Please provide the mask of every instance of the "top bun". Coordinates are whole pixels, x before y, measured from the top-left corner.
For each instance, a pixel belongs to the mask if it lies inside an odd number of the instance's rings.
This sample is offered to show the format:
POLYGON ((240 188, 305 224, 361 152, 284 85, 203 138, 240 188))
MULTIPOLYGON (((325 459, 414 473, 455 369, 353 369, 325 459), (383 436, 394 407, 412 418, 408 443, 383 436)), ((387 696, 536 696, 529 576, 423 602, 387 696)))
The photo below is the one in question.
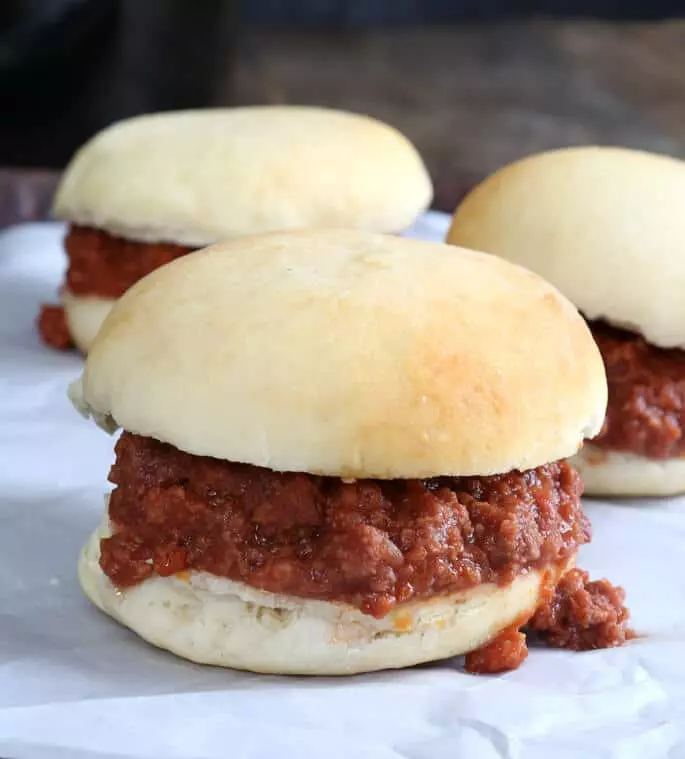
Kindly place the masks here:
POLYGON ((55 198, 54 216, 79 224, 96 227, 130 239, 150 242, 163 241, 192 246, 203 246, 229 237, 311 226, 341 226, 397 233, 410 225, 432 200, 432 186, 424 164, 413 145, 394 128, 366 116, 312 107, 267 106, 164 113, 133 118, 116 124, 99 133, 78 151, 65 173, 55 198))
POLYGON ((642 334, 649 342, 662 347, 685 347, 685 163, 676 159, 628 149, 583 146, 538 154, 503 168, 474 189, 456 210, 447 242, 493 253, 537 272, 558 287, 590 320, 600 319, 642 334))
POLYGON ((495 257, 439 244, 355 231, 307 230, 234 240, 182 258, 151 273, 128 291, 113 309, 92 345, 81 382, 71 388, 72 401, 100 421, 169 443, 187 452, 287 471, 300 471, 351 478, 419 478, 440 475, 491 474, 532 467, 576 453, 584 438, 598 433, 606 407, 606 383, 601 357, 582 318, 571 304, 538 276, 495 257))

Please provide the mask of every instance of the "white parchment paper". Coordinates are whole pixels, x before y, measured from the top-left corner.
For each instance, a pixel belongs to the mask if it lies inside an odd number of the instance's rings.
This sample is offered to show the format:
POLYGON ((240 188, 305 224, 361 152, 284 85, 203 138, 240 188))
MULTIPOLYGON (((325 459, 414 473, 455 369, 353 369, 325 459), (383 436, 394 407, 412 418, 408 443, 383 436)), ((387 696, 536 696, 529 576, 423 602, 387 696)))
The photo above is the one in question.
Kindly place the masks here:
MULTIPOLYGON (((64 267, 59 224, 34 224, 0 232, 0 756, 4 759, 83 759, 87 758, 206 759, 221 757, 260 759, 392 759, 492 758, 565 759, 572 757, 685 757, 685 571, 680 561, 685 554, 685 499, 633 502, 586 502, 594 527, 594 542, 581 551, 580 564, 596 576, 606 576, 626 587, 635 627, 644 636, 622 649, 579 654, 535 648, 519 671, 492 678, 462 674, 458 661, 345 679, 312 679, 257 676, 191 665, 147 645, 90 606, 78 589, 75 568, 78 551, 102 514, 107 471, 112 459, 112 439, 72 411, 64 388, 81 370, 78 356, 53 352, 40 345, 33 323, 41 301, 53 300, 64 267)), ((446 217, 431 213, 412 232, 418 236, 439 239, 446 229, 446 217)))

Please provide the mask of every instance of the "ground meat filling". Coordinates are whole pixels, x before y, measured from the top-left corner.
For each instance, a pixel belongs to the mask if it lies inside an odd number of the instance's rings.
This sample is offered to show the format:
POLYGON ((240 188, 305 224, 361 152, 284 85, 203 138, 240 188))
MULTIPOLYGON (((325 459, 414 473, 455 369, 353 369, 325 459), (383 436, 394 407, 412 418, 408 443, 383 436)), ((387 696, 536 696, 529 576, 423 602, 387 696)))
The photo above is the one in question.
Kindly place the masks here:
POLYGON ((468 653, 465 658, 465 670, 472 674, 496 674, 516 669, 521 665, 528 655, 527 643, 525 634, 519 631, 518 625, 513 625, 502 632, 486 646, 468 653))
POLYGON ((664 459, 685 456, 685 351, 674 349, 662 349, 649 344, 640 335, 611 327, 601 322, 591 322, 590 326, 605 363, 609 389, 609 398, 606 418, 599 436, 591 442, 604 449, 630 453, 653 459, 664 459))
POLYGON ((587 572, 575 568, 565 574, 554 590, 528 623, 528 629, 536 633, 549 645, 578 651, 621 646, 636 634, 627 626, 630 611, 624 606, 625 594, 622 588, 613 586, 606 580, 590 581, 587 572))
POLYGON ((531 470, 488 477, 439 478, 426 480, 361 480, 347 483, 338 478, 286 473, 187 454, 152 439, 124 433, 118 441, 110 480, 116 486, 110 498, 109 513, 114 535, 101 541, 101 567, 117 587, 125 588, 156 574, 164 576, 190 569, 204 571, 272 592, 316 599, 345 601, 376 617, 384 616, 398 603, 471 588, 485 582, 508 583, 527 568, 542 568, 568 560, 590 536, 589 525, 579 502, 582 488, 578 474, 565 462, 556 462, 531 470))
POLYGON ((496 674, 518 668, 528 655, 526 632, 535 639, 552 647, 581 651, 622 646, 627 641, 635 637, 634 631, 628 627, 629 611, 624 605, 625 594, 622 588, 613 586, 606 580, 590 581, 587 571, 572 569, 565 573, 560 580, 548 576, 545 581, 540 605, 535 612, 524 616, 482 647, 467 654, 465 658, 465 670, 474 674, 496 674))
MULTIPOLYGON (((72 225, 65 239, 64 244, 68 259, 68 268, 66 278, 66 288, 75 295, 117 299, 136 282, 154 270, 190 252, 193 248, 164 243, 141 243, 114 236, 98 229, 72 225)), ((62 305, 43 305, 38 320, 38 330, 42 340, 49 347, 66 350, 73 346, 62 305)))
POLYGON ((190 252, 193 248, 165 243, 151 243, 137 242, 114 236, 98 229, 74 225, 70 227, 64 243, 68 259, 66 287, 72 294, 84 296, 98 296, 108 298, 118 298, 139 280, 154 270, 190 252))
POLYGON ((38 330, 42 340, 47 346, 60 350, 67 350, 73 347, 73 344, 66 320, 66 316, 62 306, 44 305, 41 309, 37 322, 38 330))

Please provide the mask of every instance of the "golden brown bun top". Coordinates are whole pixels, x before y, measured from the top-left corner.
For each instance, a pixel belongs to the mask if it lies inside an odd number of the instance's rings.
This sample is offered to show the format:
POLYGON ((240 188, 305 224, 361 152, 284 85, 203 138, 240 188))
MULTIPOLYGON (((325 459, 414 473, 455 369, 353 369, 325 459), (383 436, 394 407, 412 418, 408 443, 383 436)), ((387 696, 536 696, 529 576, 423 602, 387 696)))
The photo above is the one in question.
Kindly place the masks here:
POLYGON ((450 243, 492 253, 537 272, 561 290, 589 319, 598 319, 639 332, 650 342, 661 347, 685 347, 685 161, 629 149, 601 147, 585 147, 559 150, 532 156, 510 165, 489 177, 467 196, 456 211, 448 237, 450 243))
POLYGON ((601 357, 582 318, 566 299, 538 276, 495 257, 444 245, 369 233, 334 230, 308 230, 234 240, 182 258, 151 273, 132 288, 113 308, 90 351, 82 380, 71 388, 72 400, 84 411, 136 433, 160 439, 188 452, 272 468, 355 478, 418 478, 439 475, 490 474, 530 468, 576 453, 584 438, 598 433, 606 407, 606 383, 601 357))
POLYGON ((432 200, 432 185, 423 162, 413 145, 397 130, 370 117, 323 108, 284 106, 227 108, 153 114, 125 120, 102 131, 80 149, 65 171, 54 205, 54 216, 136 240, 173 242, 198 247, 235 236, 311 226, 339 226, 397 233, 410 225, 432 200))

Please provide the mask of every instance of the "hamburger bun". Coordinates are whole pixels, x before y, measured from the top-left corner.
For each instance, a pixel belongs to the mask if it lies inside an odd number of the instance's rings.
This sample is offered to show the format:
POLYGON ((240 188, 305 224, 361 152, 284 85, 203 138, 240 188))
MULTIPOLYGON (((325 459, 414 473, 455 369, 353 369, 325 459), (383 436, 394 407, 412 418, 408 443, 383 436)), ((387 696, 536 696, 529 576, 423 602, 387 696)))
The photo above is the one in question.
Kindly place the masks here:
POLYGON ((578 454, 569 461, 581 473, 587 493, 596 496, 634 496, 639 497, 676 495, 685 492, 685 458, 676 458, 656 460, 632 454, 601 449, 587 442, 578 454))
MULTIPOLYGON (((190 454, 269 468, 254 475, 276 483, 276 472, 299 472, 344 478, 421 478, 442 475, 486 475, 536 467, 577 452, 585 436, 596 434, 605 412, 606 386, 601 358, 585 323, 569 302, 540 277, 495 257, 443 245, 358 231, 306 230, 236 239, 181 258, 143 278, 116 303, 92 346, 82 378, 71 387, 71 397, 80 410, 111 431, 120 426, 142 438, 122 437, 131 452, 147 442, 184 459, 190 454)), ((576 537, 544 561, 524 559, 500 584, 475 580, 464 590, 396 598, 389 606, 355 605, 342 589, 319 601, 310 590, 283 595, 264 591, 270 581, 239 582, 203 571, 148 570, 115 588, 111 544, 99 542, 109 534, 109 515, 82 552, 78 574, 84 591, 99 608, 153 644, 193 661, 260 672, 337 675, 408 666, 469 652, 488 644, 507 628, 524 623, 548 596, 549 586, 573 563, 578 545, 587 539, 576 488, 568 481, 561 497, 571 510, 559 516, 561 527, 576 537)), ((328 543, 333 550, 316 559, 347 577, 358 558, 367 567, 389 545, 382 532, 364 523, 352 543, 328 543)), ((180 471, 168 460, 118 450, 116 488, 145 471, 147 482, 180 471)), ((192 474, 167 503, 163 487, 151 486, 151 499, 194 523, 210 490, 195 490, 192 474)), ((521 505, 533 487, 551 515, 557 506, 553 496, 519 474, 517 496, 503 483, 497 492, 521 505)), ((285 509, 272 524, 283 525, 303 504, 276 484, 270 508, 285 509)), ((167 528, 157 522, 148 526, 151 541, 133 561, 138 573, 142 555, 165 555, 169 544, 153 542, 167 528)), ((297 476, 311 488, 341 487, 360 509, 364 498, 353 483, 319 483, 297 476)), ((403 535, 412 531, 431 556, 426 524, 408 513, 403 535)), ((117 530, 124 529, 125 512, 136 513, 138 496, 117 495, 117 530)), ((274 564, 275 583, 307 570, 283 557, 274 564)), ((327 522, 320 529, 346 541, 352 535, 327 522)), ((258 490, 235 481, 233 486, 259 500, 258 490)), ((203 475, 222 462, 194 462, 203 475)), ((227 551, 242 549, 228 539, 227 551)))
MULTIPOLYGON (((501 169, 476 187, 457 208, 446 240, 450 243, 483 250, 535 271, 560 289, 590 321, 597 319, 642 335, 650 344, 663 348, 685 348, 685 261, 681 249, 685 234, 685 162, 669 157, 621 148, 585 147, 558 150, 531 156, 501 169)), ((588 444, 572 462, 582 473, 587 493, 598 495, 667 495, 685 491, 685 459, 652 460, 638 455, 606 451, 588 444)))
POLYGON ((109 312, 116 301, 112 298, 75 295, 65 288, 61 293, 61 298, 65 313, 68 329, 74 344, 82 353, 86 354, 96 335, 109 312))
POLYGON ((79 150, 63 175, 54 203, 55 217, 98 229, 129 239, 146 242, 170 242, 197 248, 230 237, 308 226, 339 226, 395 233, 409 226, 430 203, 433 189, 426 169, 414 146, 394 128, 367 116, 313 107, 265 106, 163 113, 136 117, 114 124, 95 136, 79 150))
MULTIPOLYGON (((79 557, 79 580, 86 595, 97 607, 153 645, 197 663, 265 673, 300 675, 346 675, 408 666, 463 654, 481 647, 506 628, 533 615, 552 579, 548 571, 528 571, 503 588, 488 582, 468 591, 427 600, 406 603, 380 620, 344 604, 280 596, 202 572, 191 572, 185 578, 155 576, 121 594, 112 584, 99 565, 100 539, 109 533, 106 526, 93 534, 79 557)), ((560 576, 571 565, 558 569, 560 576)))
POLYGON ((529 469, 577 453, 584 439, 599 432, 606 406, 606 384, 602 360, 583 318, 560 293, 538 276, 498 258, 445 245, 355 231, 309 229, 234 240, 179 259, 142 279, 116 303, 91 348, 82 379, 70 389, 75 404, 102 424, 164 441, 186 452, 283 471, 297 471, 347 478, 423 478, 442 475, 487 475, 529 469))
POLYGON ((582 147, 557 150, 525 158, 493 174, 467 195, 456 211, 446 240, 450 243, 488 252, 535 271, 561 290, 589 320, 599 320, 640 333, 654 346, 685 348, 685 256, 681 253, 685 234, 685 161, 630 149, 603 147, 582 147))

